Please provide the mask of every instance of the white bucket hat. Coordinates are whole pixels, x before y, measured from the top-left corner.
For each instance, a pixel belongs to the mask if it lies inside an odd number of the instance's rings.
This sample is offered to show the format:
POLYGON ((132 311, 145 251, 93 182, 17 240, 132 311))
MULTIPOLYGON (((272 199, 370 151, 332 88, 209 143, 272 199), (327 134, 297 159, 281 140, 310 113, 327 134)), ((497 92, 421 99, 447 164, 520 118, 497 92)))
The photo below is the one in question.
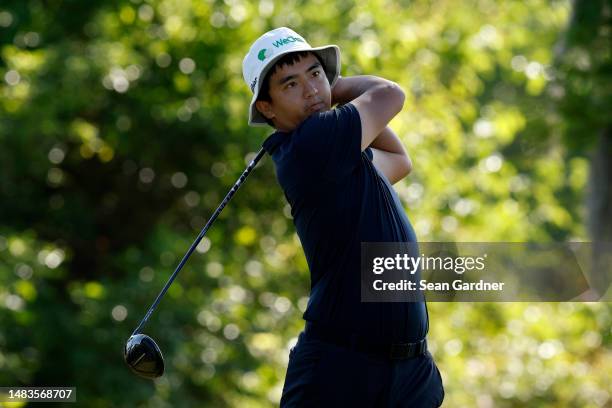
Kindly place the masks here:
POLYGON ((303 37, 287 27, 280 27, 265 33, 254 42, 243 60, 243 78, 253 93, 249 111, 249 126, 262 126, 267 124, 265 117, 256 109, 255 104, 258 97, 262 82, 270 68, 285 54, 301 51, 312 51, 320 58, 325 68, 327 78, 331 87, 336 83, 340 70, 340 51, 338 46, 334 45, 312 48, 303 37))

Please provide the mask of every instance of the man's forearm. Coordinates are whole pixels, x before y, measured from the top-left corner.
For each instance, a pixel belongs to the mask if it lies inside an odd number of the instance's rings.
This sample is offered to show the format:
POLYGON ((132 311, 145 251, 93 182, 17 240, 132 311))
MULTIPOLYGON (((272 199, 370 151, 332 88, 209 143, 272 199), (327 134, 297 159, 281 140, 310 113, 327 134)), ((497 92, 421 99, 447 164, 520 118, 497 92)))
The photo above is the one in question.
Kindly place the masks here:
MULTIPOLYGON (((379 77, 368 75, 360 75, 362 76, 343 77, 339 77, 332 91, 332 105, 337 104, 344 104, 349 102, 360 96, 373 87, 390 82, 390 81, 379 77)), ((387 125, 383 130, 371 144, 370 146, 374 148, 392 153, 407 155, 400 140, 387 125)))
MULTIPOLYGON (((369 145, 373 150, 374 156, 373 161, 376 167, 393 183, 406 176, 412 170, 412 163, 398 136, 387 126, 386 126, 369 145)), ((381 85, 386 85, 392 82, 385 79, 373 76, 366 76, 340 77, 337 81, 332 90, 332 105, 337 103, 344 104, 357 98, 369 90, 381 85)))
POLYGON ((371 144, 370 147, 374 148, 391 153, 404 155, 408 157, 408 155, 402 143, 397 135, 391 130, 389 126, 386 126, 380 134, 376 138, 371 144))
POLYGON ((358 97, 373 87, 391 82, 383 78, 369 75, 360 75, 362 76, 339 77, 331 91, 332 95, 332 106, 336 104, 344 104, 349 102, 358 97))
POLYGON ((403 145, 396 134, 387 126, 370 145, 373 153, 373 162, 376 168, 386 176, 389 181, 393 184, 402 179, 412 171, 412 163, 410 158, 403 145))

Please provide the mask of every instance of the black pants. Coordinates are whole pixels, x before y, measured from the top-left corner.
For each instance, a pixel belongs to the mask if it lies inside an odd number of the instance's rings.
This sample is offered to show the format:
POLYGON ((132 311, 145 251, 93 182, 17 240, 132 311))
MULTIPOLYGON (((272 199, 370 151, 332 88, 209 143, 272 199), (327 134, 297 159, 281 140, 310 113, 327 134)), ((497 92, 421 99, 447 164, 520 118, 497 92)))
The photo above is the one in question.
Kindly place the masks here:
POLYGON ((429 351, 416 358, 401 360, 387 360, 310 338, 302 332, 295 347, 290 351, 288 367, 280 405, 284 408, 303 407, 332 407, 431 408, 440 407, 444 398, 444 390, 439 371, 429 351))

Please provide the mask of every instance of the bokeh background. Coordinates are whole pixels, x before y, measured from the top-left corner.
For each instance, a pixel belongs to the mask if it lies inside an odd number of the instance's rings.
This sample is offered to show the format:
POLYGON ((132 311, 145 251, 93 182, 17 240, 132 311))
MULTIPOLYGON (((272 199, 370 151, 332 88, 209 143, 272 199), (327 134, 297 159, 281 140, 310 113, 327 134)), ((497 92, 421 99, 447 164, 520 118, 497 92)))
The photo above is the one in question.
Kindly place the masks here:
MULTIPOLYGON (((289 350, 302 327, 309 286, 307 266, 270 159, 262 161, 204 239, 146 327, 165 353, 168 373, 154 382, 132 376, 121 358, 125 341, 205 222, 271 131, 247 127, 248 89, 241 76, 241 61, 251 42, 267 30, 284 24, 303 34, 312 45, 337 44, 342 48, 342 75, 374 74, 399 82, 407 92, 405 108, 391 123, 412 156, 414 172, 395 186, 421 241, 612 241, 610 1, 601 0, 499 1, 487 0, 351 1, 239 0, 5 0, 0 3, 0 385, 76 386, 79 407, 272 407, 279 403, 289 350)), ((612 407, 611 305, 603 302, 563 303, 430 303, 430 346, 446 385, 445 407, 612 407)))

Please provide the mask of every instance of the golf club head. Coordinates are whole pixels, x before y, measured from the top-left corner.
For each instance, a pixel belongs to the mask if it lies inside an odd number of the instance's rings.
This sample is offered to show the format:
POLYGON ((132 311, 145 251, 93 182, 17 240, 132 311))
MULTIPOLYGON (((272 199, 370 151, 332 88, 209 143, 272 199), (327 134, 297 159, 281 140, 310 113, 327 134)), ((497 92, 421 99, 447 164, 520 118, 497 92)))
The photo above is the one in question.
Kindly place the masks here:
POLYGON ((151 379, 159 377, 164 373, 164 360, 160 349, 152 338, 144 334, 137 334, 131 336, 127 341, 124 352, 124 357, 125 361, 133 372, 139 376, 151 379))

